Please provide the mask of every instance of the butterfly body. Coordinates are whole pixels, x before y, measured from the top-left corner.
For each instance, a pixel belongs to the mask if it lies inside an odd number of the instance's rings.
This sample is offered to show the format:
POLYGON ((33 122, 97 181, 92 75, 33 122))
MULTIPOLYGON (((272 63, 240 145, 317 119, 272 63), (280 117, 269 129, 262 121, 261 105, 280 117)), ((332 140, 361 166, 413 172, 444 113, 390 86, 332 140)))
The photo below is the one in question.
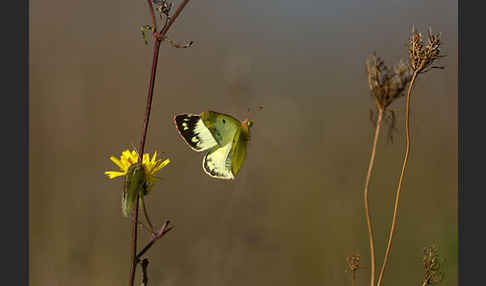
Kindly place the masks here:
POLYGON ((220 179, 234 179, 238 173, 243 163, 246 153, 248 142, 250 138, 250 128, 253 121, 246 120, 242 122, 232 116, 212 111, 207 111, 200 114, 180 114, 175 116, 174 121, 180 135, 189 146, 194 150, 198 152, 210 150, 204 157, 202 165, 204 170, 209 176, 220 179))

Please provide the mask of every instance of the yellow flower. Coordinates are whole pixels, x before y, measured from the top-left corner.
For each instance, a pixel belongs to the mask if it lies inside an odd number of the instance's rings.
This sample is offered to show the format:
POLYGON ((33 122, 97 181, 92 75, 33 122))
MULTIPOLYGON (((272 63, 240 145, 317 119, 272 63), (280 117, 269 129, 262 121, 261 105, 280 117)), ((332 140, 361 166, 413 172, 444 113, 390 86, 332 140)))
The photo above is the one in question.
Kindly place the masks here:
MULTIPOLYGON (((105 174, 111 179, 121 176, 126 175, 128 170, 131 165, 137 163, 139 159, 138 153, 134 150, 130 151, 126 150, 122 152, 120 159, 115 158, 117 157, 111 156, 110 158, 120 169, 122 171, 106 171, 105 174)), ((143 156, 142 162, 145 168, 145 171, 148 179, 149 187, 150 188, 156 180, 155 173, 157 172, 170 162, 169 158, 163 161, 160 159, 156 160, 157 152, 155 152, 151 160, 148 153, 145 153, 143 156)))

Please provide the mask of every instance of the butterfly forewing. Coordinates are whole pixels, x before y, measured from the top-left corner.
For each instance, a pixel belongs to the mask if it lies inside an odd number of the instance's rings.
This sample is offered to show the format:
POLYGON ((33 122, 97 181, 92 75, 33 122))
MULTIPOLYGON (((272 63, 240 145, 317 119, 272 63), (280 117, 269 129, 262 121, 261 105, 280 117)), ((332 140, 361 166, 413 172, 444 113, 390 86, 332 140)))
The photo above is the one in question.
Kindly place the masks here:
POLYGON ((205 126, 203 121, 201 120, 201 116, 196 114, 181 114, 175 116, 174 120, 179 133, 186 143, 194 150, 199 152, 207 150, 219 144, 212 135, 210 130, 205 126))

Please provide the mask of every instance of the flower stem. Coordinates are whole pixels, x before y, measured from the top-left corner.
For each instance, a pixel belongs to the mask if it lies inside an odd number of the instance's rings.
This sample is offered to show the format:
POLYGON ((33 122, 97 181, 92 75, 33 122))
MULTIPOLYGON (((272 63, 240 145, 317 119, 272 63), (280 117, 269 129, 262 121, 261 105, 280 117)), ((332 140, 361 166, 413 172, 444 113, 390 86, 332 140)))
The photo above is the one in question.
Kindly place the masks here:
POLYGON ((154 234, 153 226, 149 217, 148 214, 144 199, 144 196, 141 196, 140 198, 145 218, 149 226, 151 235, 153 236, 154 234))
MULTIPOLYGON (((140 140, 139 153, 143 157, 151 108, 157 66, 160 47, 162 41, 171 26, 189 1, 190 0, 184 0, 180 5, 170 20, 163 28, 160 34, 154 32, 154 38, 153 59, 148 91, 142 135, 140 140)), ((136 268, 138 261, 136 256, 137 252, 137 233, 139 201, 139 196, 137 196, 134 212, 134 221, 132 225, 132 236, 131 259, 131 266, 129 280, 129 286, 133 286, 135 276, 136 268)), ((156 26, 152 3, 151 0, 147 0, 153 24, 154 30, 156 26)))
POLYGON ((409 86, 407 95, 406 110, 406 123, 405 121, 406 129, 406 150, 403 162, 403 164, 396 193, 394 209, 392 222, 390 230, 389 237, 386 250, 383 264, 381 268, 380 274, 378 279, 377 286, 381 285, 384 273, 390 254, 392 242, 397 220, 399 200, 404 176, 408 161, 411 145, 409 122, 410 112, 410 106, 411 92, 416 78, 418 74, 419 70, 416 70, 413 74, 409 86))
MULTIPOLYGON (((147 99, 145 115, 144 121, 144 125, 141 138, 139 150, 139 154, 143 154, 145 145, 151 107, 156 70, 157 65, 160 46, 160 40, 155 39, 154 43, 153 58, 151 74, 150 78, 149 89, 147 99)), ((130 272, 129 282, 129 286, 133 286, 134 283, 135 273, 137 262, 136 258, 138 229, 137 227, 138 223, 139 195, 137 197, 136 202, 134 210, 134 221, 132 227, 132 243, 131 254, 132 260, 130 272)))
POLYGON ((371 174, 374 166, 377 144, 381 128, 384 110, 378 106, 378 115, 373 143, 371 155, 367 173, 364 192, 364 202, 366 218, 368 229, 369 242, 370 248, 371 269, 370 276, 371 274, 370 282, 370 286, 374 286, 375 268, 375 255, 373 233, 372 228, 371 217, 369 209, 369 203, 368 199, 369 185, 371 178, 371 174))

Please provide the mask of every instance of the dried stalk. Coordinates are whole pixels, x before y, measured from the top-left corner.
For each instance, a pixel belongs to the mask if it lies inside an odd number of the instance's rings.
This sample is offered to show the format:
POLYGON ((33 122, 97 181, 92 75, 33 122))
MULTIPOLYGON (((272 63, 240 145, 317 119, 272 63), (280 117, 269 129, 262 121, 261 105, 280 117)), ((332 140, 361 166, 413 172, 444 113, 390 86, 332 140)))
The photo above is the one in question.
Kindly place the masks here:
POLYGON ((389 258, 394 234, 398 217, 398 210, 400 194, 402 189, 403 181, 409 157, 411 147, 410 130, 409 124, 410 116, 410 110, 411 92, 416 79, 419 74, 427 72, 435 68, 443 69, 443 67, 432 66, 434 62, 442 57, 440 47, 441 44, 440 33, 434 34, 429 28, 427 44, 424 44, 423 35, 413 29, 408 42, 409 60, 409 68, 414 71, 408 87, 406 106, 406 119, 405 123, 406 139, 406 150, 404 158, 400 177, 396 193, 393 217, 383 264, 380 273, 377 284, 377 286, 380 286, 382 281, 383 277, 389 258))
POLYGON ((410 79, 409 71, 407 67, 401 62, 392 69, 385 65, 384 61, 374 54, 367 59, 368 82, 371 94, 375 99, 378 115, 370 160, 367 173, 364 190, 364 203, 368 232, 370 251, 371 266, 370 275, 370 286, 373 286, 375 281, 375 254, 373 233, 368 195, 369 193, 369 185, 371 180, 371 176, 375 160, 377 145, 384 116, 389 105, 398 98, 401 97, 406 85, 410 79))
POLYGON ((373 234, 371 219, 369 208, 368 194, 372 171, 373 170, 376 153, 377 144, 379 136, 382 123, 383 115, 383 110, 379 109, 378 112, 378 119, 377 119, 375 132, 371 155, 367 173, 364 192, 364 202, 366 218, 368 229, 369 243, 370 247, 371 267, 371 272, 370 285, 372 286, 374 285, 375 265, 375 254, 373 234))
POLYGON ((413 85, 417 75, 415 71, 410 82, 408 91, 407 95, 406 112, 406 146, 406 150, 402 168, 398 186, 396 196, 394 208, 393 218, 386 250, 385 255, 384 261, 378 279, 377 286, 380 286, 389 257, 391 249, 392 241, 396 225, 397 217, 398 213, 398 209, 400 194, 404 176, 408 161, 410 150, 410 135, 409 124, 410 102, 410 96, 413 85))

